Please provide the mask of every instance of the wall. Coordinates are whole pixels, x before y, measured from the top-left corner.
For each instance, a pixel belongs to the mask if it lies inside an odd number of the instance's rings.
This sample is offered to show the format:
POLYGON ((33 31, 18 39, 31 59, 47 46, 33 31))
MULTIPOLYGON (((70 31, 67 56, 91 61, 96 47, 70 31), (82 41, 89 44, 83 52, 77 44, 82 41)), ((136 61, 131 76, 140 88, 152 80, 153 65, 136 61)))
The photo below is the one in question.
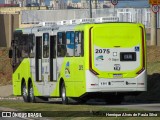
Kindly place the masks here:
POLYGON ((160 46, 160 28, 158 29, 157 30, 157 45, 160 46))
POLYGON ((19 28, 20 25, 19 14, 0 14, 0 27, 1 25, 0 34, 0 47, 10 47, 11 43, 11 41, 13 38, 13 33, 14 29, 19 28))
MULTIPOLYGON (((146 35, 147 45, 150 45, 151 39, 151 29, 150 28, 146 28, 146 35)), ((157 28, 157 46, 160 46, 160 28, 157 28)))
MULTIPOLYGON (((29 24, 20 24, 21 19, 19 18, 21 18, 19 14, 0 14, 0 27, 1 25, 0 34, 0 47, 10 47, 11 40, 13 39, 13 31, 17 28, 21 28, 30 27, 33 25, 29 24)), ((146 33, 147 45, 150 45, 150 28, 146 28, 146 33)), ((160 28, 158 29, 157 30, 157 45, 160 46, 160 28)))
MULTIPOLYGON (((89 9, 68 9, 66 10, 30 10, 26 10, 22 11, 22 23, 26 23, 27 24, 36 22, 47 21, 58 21, 76 19, 89 18, 90 16, 90 14, 89 9)), ((102 17, 111 17, 115 16, 118 17, 120 22, 134 22, 143 23, 147 29, 151 27, 151 22, 150 15, 151 9, 149 8, 114 8, 116 9, 111 8, 108 8, 104 9, 92 9, 92 16, 93 18, 102 17)), ((157 15, 157 25, 159 29, 160 27, 160 11, 157 15)))
POLYGON ((0 34, 0 47, 5 47, 10 45, 7 43, 7 40, 11 39, 10 36, 10 32, 9 32, 11 27, 10 23, 11 25, 11 20, 10 22, 11 18, 11 15, 2 15, 1 13, 0 18, 0 27, 1 25, 0 34))
POLYGON ((23 10, 45 10, 48 8, 44 6, 45 7, 41 6, 43 7, 39 6, 41 7, 0 7, 0 13, 3 14, 8 14, 15 13, 13 14, 18 13, 23 10))

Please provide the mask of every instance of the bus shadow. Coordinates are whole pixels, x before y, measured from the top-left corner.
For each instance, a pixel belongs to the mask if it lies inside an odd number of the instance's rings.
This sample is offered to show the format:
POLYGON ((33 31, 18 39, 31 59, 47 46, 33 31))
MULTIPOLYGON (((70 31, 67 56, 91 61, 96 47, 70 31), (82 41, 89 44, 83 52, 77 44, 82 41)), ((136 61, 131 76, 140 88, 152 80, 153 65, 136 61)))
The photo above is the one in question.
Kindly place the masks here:
POLYGON ((160 101, 160 75, 159 73, 155 73, 151 75, 148 75, 147 78, 147 91, 145 92, 143 92, 137 96, 128 96, 125 98, 125 102, 138 103, 159 103, 160 101))

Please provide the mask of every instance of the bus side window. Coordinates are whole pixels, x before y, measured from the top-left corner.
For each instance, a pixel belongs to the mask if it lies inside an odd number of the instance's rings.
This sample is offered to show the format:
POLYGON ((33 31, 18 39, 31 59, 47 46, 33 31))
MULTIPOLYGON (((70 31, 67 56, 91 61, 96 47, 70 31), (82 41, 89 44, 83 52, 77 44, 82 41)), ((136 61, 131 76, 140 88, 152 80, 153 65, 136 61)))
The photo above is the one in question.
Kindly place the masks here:
POLYGON ((84 54, 84 32, 82 30, 80 37, 81 35, 81 41, 80 39, 81 43, 81 55, 83 58, 84 54))
POLYGON ((81 46, 77 43, 79 43, 79 31, 76 31, 75 34, 75 48, 74 46, 75 50, 75 56, 79 56, 80 51, 79 46, 81 46))
POLYGON ((20 63, 21 59, 21 54, 20 45, 19 45, 22 34, 23 33, 14 33, 14 40, 12 41, 13 53, 13 57, 12 64, 14 67, 20 63))
POLYGON ((19 46, 21 49, 22 54, 21 52, 22 55, 22 58, 26 58, 29 57, 29 49, 28 44, 29 46, 28 38, 28 34, 23 34, 21 40, 20 46, 19 46))
POLYGON ((33 58, 35 55, 35 35, 33 34, 29 34, 29 41, 28 39, 29 43, 28 42, 29 46, 28 44, 29 49, 29 57, 33 58))
POLYGON ((22 37, 22 33, 18 33, 14 35, 14 37, 15 41, 16 41, 14 45, 15 45, 14 49, 16 50, 14 52, 16 57, 15 59, 15 63, 13 64, 17 64, 21 61, 22 57, 22 43, 21 45, 22 37))
POLYGON ((49 33, 43 33, 43 56, 44 58, 48 58, 49 56, 49 33))
POLYGON ((51 45, 50 50, 50 58, 53 58, 51 59, 56 58, 56 50, 57 52, 56 44, 57 40, 56 42, 56 36, 50 36, 50 47, 51 45))
POLYGON ((57 56, 60 57, 64 57, 66 54, 66 45, 65 32, 58 32, 57 37, 57 56))
POLYGON ((83 47, 83 32, 77 31, 75 33, 75 56, 83 56, 83 50, 84 52, 83 47))
POLYGON ((67 46, 66 44, 67 51, 66 56, 74 56, 74 45, 75 33, 72 31, 68 31, 67 33, 66 31, 66 36, 67 46))

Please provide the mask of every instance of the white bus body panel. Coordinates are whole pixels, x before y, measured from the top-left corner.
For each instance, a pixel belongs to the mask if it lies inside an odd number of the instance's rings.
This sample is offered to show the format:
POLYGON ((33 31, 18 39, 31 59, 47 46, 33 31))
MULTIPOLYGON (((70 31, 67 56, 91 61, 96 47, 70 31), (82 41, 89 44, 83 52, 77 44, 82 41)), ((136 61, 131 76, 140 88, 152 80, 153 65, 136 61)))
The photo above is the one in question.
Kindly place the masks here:
POLYGON ((140 73, 137 77, 133 78, 125 78, 111 79, 99 78, 91 72, 88 69, 86 72, 86 92, 131 92, 146 91, 147 89, 147 83, 146 78, 147 80, 147 73, 145 69, 141 74, 140 73))

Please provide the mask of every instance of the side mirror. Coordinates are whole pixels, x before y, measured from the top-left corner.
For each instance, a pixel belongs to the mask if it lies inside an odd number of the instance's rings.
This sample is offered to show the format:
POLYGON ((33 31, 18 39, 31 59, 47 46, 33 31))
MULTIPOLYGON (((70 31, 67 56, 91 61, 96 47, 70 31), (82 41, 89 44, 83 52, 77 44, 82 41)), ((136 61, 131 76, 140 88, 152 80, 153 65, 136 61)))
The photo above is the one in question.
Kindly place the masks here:
POLYGON ((9 52, 9 58, 12 58, 12 49, 10 49, 9 52))

